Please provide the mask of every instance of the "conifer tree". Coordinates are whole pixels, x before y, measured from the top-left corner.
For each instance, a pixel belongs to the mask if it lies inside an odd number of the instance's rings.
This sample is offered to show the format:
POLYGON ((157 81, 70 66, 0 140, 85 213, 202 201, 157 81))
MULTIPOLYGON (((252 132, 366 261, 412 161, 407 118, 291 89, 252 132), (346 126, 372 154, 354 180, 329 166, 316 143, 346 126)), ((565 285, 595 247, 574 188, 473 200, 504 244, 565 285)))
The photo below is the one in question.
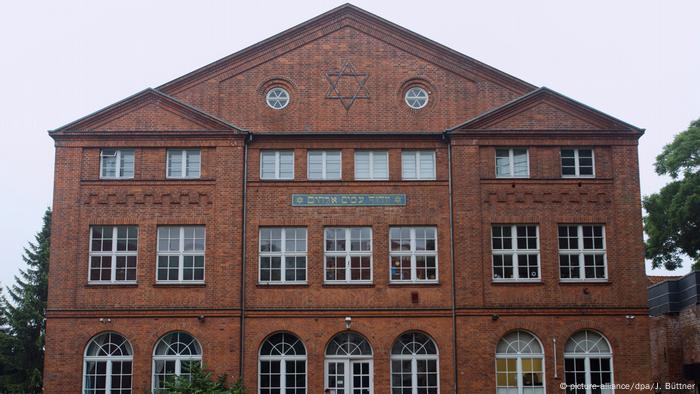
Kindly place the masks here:
POLYGON ((3 327, 0 336, 0 392, 19 393, 41 393, 44 356, 45 320, 47 301, 51 214, 49 207, 44 213, 42 229, 36 234, 34 242, 30 242, 24 250, 23 259, 28 268, 20 271, 19 276, 15 276, 15 284, 7 288, 7 294, 0 297, 0 323, 3 327))

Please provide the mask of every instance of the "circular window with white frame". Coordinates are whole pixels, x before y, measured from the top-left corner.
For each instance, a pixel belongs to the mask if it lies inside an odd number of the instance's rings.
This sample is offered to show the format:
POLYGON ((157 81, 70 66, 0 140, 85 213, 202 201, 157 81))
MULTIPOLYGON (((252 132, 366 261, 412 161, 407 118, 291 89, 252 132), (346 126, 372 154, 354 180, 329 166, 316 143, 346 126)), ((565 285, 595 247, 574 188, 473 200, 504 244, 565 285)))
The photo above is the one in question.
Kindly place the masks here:
POLYGON ((289 105, 290 99, 290 95, 288 91, 283 88, 279 87, 274 87, 267 91, 266 98, 266 102, 269 107, 275 109, 279 110, 283 109, 289 105))
POLYGON ((428 103, 429 99, 429 95, 427 91, 423 87, 419 86, 411 86, 406 92, 404 96, 404 100, 409 107, 413 109, 421 109, 425 107, 428 103))

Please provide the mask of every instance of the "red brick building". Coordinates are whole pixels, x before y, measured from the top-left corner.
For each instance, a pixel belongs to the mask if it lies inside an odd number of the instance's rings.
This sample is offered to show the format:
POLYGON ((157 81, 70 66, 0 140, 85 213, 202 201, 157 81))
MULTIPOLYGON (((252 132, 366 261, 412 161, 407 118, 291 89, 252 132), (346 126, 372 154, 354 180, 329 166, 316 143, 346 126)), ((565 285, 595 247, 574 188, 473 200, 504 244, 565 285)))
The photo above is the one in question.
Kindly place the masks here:
POLYGON ((610 392, 604 384, 649 382, 650 365, 637 153, 641 130, 546 88, 538 88, 355 7, 344 5, 155 89, 148 89, 49 133, 57 144, 45 377, 47 393, 141 392, 159 388, 168 375, 186 374, 189 363, 202 361, 212 371, 241 377, 251 392, 269 393, 375 393, 539 393, 561 391, 561 383, 579 384, 569 392, 587 393, 610 392))

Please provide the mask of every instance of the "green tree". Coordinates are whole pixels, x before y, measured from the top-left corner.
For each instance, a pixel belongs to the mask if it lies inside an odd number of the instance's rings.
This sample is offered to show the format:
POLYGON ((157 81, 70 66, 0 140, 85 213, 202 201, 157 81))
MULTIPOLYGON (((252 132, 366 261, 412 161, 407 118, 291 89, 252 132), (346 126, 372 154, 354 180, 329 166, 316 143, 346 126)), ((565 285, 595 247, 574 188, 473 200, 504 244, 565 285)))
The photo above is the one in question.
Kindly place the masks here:
POLYGON ((656 159, 656 172, 661 175, 669 174, 673 180, 657 193, 644 197, 643 205, 647 213, 644 219, 645 232, 648 236, 646 244, 646 256, 651 259, 654 269, 662 266, 669 270, 674 270, 681 267, 684 255, 694 259, 693 269, 700 269, 700 120, 692 121, 688 129, 676 135, 671 143, 665 146, 662 152, 656 159))
POLYGON ((35 235, 35 242, 29 242, 29 246, 24 249, 23 261, 28 265, 27 270, 20 270, 19 276, 15 276, 16 283, 7 288, 7 296, 2 296, 0 303, 3 328, 0 338, 0 361, 2 368, 0 379, 0 392, 21 393, 40 393, 42 388, 45 330, 45 320, 47 300, 51 213, 50 207, 44 213, 42 230, 35 235))
POLYGON ((215 381, 212 377, 212 373, 207 371, 198 363, 191 363, 189 371, 191 375, 189 378, 185 377, 176 377, 165 382, 165 389, 163 392, 170 394, 245 394, 245 391, 240 380, 229 387, 226 386, 227 375, 220 375, 215 381))

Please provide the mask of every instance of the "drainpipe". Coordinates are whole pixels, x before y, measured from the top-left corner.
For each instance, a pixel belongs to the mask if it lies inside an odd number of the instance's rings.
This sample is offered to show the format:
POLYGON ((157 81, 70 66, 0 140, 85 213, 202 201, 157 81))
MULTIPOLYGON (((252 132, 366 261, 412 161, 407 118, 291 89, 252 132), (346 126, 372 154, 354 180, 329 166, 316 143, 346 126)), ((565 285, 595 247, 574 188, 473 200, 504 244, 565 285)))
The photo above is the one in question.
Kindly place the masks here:
POLYGON ((452 344, 453 350, 452 355, 452 359, 454 375, 454 393, 458 394, 458 371, 457 348, 457 332, 456 309, 456 279, 454 231, 453 202, 452 162, 452 145, 446 130, 443 134, 443 139, 447 139, 448 145, 448 181, 449 203, 450 225, 450 248, 452 287, 452 304, 451 308, 452 320, 452 344))
POLYGON ((242 224, 241 229, 242 233, 241 254, 241 274, 240 297, 240 345, 239 378, 242 382, 244 378, 245 344, 245 318, 246 274, 247 276, 246 267, 247 231, 247 183, 248 161, 248 144, 252 141, 253 137, 252 133, 248 133, 244 140, 243 174, 242 181, 242 210, 241 214, 242 220, 242 224))

